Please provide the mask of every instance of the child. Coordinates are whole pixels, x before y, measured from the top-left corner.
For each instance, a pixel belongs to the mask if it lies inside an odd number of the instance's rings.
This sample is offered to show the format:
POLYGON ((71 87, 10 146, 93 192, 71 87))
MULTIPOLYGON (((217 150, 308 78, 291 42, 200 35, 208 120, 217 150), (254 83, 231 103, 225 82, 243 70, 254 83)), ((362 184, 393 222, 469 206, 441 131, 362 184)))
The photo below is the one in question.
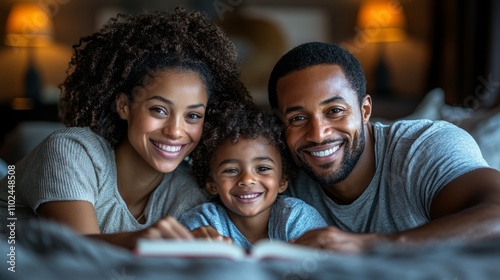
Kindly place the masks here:
POLYGON ((283 130, 273 115, 261 112, 255 109, 228 108, 228 114, 216 125, 206 124, 204 132, 204 139, 192 154, 194 171, 200 185, 204 185, 211 194, 218 195, 217 201, 205 203, 192 209, 180 217, 179 221, 192 231, 201 227, 212 226, 220 235, 231 238, 234 243, 249 250, 257 240, 266 239, 288 241, 299 237, 309 230, 326 226, 326 223, 316 210, 299 199, 278 195, 287 189, 288 181, 294 172, 294 167, 287 151, 283 138, 283 130))

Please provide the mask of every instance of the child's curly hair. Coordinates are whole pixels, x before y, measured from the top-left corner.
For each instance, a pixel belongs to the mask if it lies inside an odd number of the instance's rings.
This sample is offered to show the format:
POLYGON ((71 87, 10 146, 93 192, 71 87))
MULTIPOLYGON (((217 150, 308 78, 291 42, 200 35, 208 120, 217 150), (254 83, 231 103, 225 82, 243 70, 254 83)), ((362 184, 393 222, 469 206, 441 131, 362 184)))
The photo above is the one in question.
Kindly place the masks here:
POLYGON ((281 156, 283 172, 283 176, 289 179, 293 179, 297 172, 297 168, 287 148, 284 138, 284 127, 281 121, 275 115, 270 112, 264 112, 260 110, 253 104, 249 104, 233 103, 220 117, 219 121, 215 123, 205 123, 202 139, 191 155, 194 174, 199 185, 203 188, 210 173, 210 162, 213 156, 215 149, 229 139, 233 144, 237 143, 240 139, 255 139, 261 136, 267 139, 269 145, 273 146, 281 156))
POLYGON ((196 11, 189 12, 179 7, 171 12, 143 13, 135 16, 127 15, 119 15, 111 20, 101 29, 92 35, 81 38, 78 44, 74 45, 74 54, 70 61, 66 79, 61 86, 61 96, 59 104, 59 115, 64 124, 68 126, 87 126, 104 137, 113 147, 126 136, 127 130, 126 122, 118 116, 115 106, 116 95, 123 92, 133 101, 138 89, 145 86, 148 77, 161 70, 172 69, 191 70, 197 72, 205 83, 209 97, 205 121, 216 119, 216 115, 225 109, 228 103, 252 100, 240 79, 240 74, 238 70, 236 49, 222 30, 203 13, 196 11))

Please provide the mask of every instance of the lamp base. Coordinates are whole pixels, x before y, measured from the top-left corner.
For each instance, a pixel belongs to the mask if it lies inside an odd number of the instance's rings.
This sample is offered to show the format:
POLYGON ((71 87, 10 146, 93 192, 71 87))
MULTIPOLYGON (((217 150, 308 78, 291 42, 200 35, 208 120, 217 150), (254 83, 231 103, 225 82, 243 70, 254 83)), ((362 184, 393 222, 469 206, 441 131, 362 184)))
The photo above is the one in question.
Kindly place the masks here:
POLYGON ((383 43, 379 43, 379 58, 376 65, 374 70, 375 88, 375 94, 381 97, 388 97, 392 96, 391 86, 390 83, 391 77, 389 67, 386 61, 383 43))
POLYGON ((32 50, 28 50, 29 52, 28 66, 25 75, 25 98, 31 98, 34 102, 38 102, 40 98, 41 94, 41 78, 39 73, 35 65, 32 53, 32 50))

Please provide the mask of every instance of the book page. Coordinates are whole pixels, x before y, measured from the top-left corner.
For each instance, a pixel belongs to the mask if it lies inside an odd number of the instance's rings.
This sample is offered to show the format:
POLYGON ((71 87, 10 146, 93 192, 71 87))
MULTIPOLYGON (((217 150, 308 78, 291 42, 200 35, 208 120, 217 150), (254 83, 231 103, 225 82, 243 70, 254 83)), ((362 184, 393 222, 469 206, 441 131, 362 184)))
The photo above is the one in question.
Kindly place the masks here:
POLYGON ((236 245, 221 241, 200 239, 188 240, 174 240, 162 239, 158 240, 148 239, 142 239, 138 241, 136 252, 138 255, 149 256, 161 256, 184 257, 220 257, 236 259, 240 259, 246 257, 246 251, 242 248, 236 245))
POLYGON ((329 253, 323 250, 279 241, 262 240, 262 241, 257 242, 252 250, 252 258, 260 260, 265 259, 302 259, 310 257, 314 257, 315 258, 327 255, 329 253))
POLYGON ((261 240, 255 244, 249 254, 244 248, 237 245, 221 241, 200 239, 188 240, 174 240, 164 239, 162 240, 142 239, 137 242, 136 255, 146 256, 169 257, 214 258, 227 258, 235 260, 256 261, 267 259, 274 259, 293 260, 309 258, 320 258, 326 256, 329 252, 322 250, 288 243, 280 241, 261 240))

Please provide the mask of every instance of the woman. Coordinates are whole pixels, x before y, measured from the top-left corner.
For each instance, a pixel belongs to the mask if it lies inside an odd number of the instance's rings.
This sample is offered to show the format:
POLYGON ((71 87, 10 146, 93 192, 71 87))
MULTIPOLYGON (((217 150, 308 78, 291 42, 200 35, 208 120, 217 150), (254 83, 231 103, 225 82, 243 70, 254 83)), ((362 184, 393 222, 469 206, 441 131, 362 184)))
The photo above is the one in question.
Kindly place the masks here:
POLYGON ((49 136, 27 157, 15 165, 16 178, 15 183, 16 205, 14 213, 8 211, 8 184, 4 178, 2 184, 0 216, 4 219, 15 216, 20 220, 38 216, 51 219, 68 226, 80 233, 127 248, 134 248, 138 238, 193 238, 192 234, 179 224, 176 219, 184 211, 206 200, 206 195, 198 189, 185 159, 200 141, 204 121, 212 121, 230 102, 249 102, 250 97, 239 80, 234 47, 222 31, 203 14, 178 9, 170 13, 146 13, 135 16, 120 15, 94 34, 80 39, 70 63, 67 79, 63 82, 60 103, 60 117, 68 127, 49 136))

